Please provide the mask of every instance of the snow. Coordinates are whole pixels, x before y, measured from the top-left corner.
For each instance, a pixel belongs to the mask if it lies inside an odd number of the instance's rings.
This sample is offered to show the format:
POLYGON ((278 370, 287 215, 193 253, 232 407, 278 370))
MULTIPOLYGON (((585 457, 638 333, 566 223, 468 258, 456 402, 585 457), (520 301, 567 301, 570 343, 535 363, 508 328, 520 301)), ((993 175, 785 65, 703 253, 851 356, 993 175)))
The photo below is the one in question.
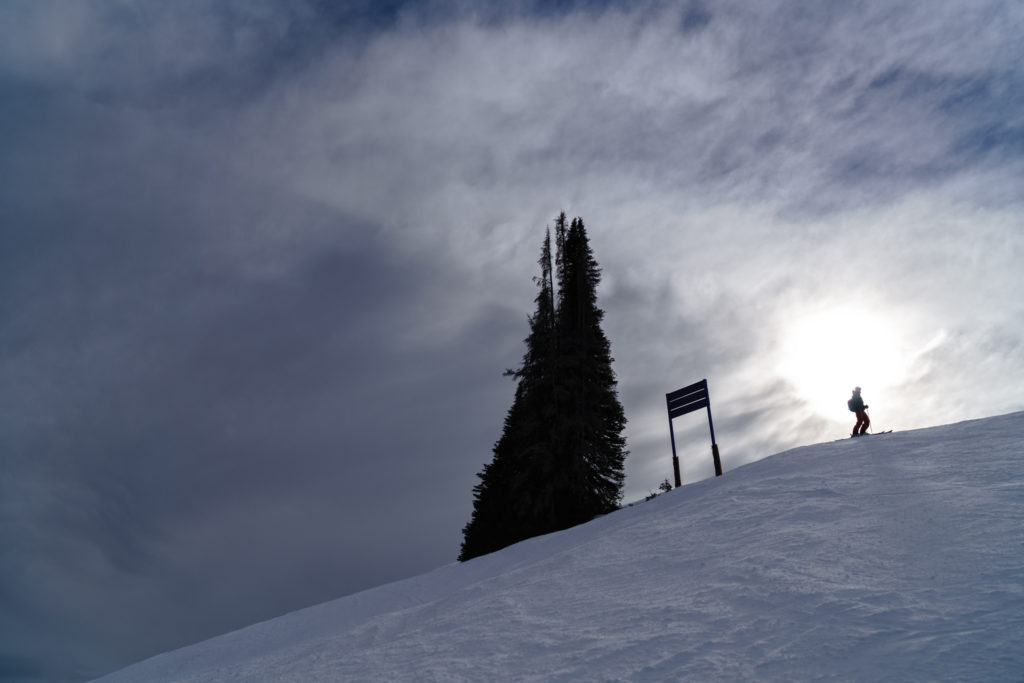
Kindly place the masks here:
POLYGON ((142 662, 100 680, 105 681, 242 681, 723 680, 994 681, 1024 678, 1024 412, 947 426, 797 448, 728 472, 727 444, 722 443, 726 475, 689 485, 566 531, 532 539, 496 553, 303 610, 142 662))

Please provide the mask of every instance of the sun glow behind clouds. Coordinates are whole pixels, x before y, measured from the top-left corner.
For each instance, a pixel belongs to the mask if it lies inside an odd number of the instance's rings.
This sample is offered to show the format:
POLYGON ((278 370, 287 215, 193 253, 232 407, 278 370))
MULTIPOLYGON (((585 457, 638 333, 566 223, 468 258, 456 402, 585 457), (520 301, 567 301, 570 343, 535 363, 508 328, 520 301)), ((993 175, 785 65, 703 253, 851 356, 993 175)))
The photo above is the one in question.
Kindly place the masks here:
POLYGON ((854 386, 861 386, 868 401, 879 398, 887 389, 901 382, 908 373, 909 355, 905 353, 896 327, 883 317, 850 307, 828 309, 801 317, 784 332, 780 371, 815 412, 824 416, 835 417, 846 411, 845 402, 854 386))

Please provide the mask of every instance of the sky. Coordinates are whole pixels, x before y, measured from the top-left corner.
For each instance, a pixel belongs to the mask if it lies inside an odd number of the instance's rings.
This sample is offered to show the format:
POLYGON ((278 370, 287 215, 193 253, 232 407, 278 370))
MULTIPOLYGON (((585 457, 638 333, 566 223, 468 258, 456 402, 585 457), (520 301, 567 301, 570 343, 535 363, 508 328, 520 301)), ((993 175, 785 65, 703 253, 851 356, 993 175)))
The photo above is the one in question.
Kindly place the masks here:
MULTIPOLYGON (((1024 6, 1013 1, 802 3, 793 0, 589 3, 51 0, 9 0, 0 5, 0 538, 0 680, 76 680, 246 624, 441 566, 456 558, 479 470, 489 461, 515 386, 502 372, 522 359, 544 230, 561 211, 584 219, 603 278, 599 294, 627 420, 626 503, 643 497, 672 475, 665 393, 707 377, 724 470, 790 447, 845 436, 853 424, 844 402, 860 384, 876 427, 903 430, 1024 409, 1024 356, 1024 6)), ((707 421, 697 413, 674 420, 684 484, 713 475, 707 421)))

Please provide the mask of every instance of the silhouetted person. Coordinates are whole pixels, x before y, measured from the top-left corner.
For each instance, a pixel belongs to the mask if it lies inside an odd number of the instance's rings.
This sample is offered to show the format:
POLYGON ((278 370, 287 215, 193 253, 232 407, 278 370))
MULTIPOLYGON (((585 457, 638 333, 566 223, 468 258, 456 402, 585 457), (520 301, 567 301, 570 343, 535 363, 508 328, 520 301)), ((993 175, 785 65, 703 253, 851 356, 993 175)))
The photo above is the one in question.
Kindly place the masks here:
POLYGON ((857 421, 850 436, 854 437, 865 434, 870 425, 870 419, 866 412, 868 407, 864 402, 861 396, 861 387, 854 387, 851 398, 848 402, 849 409, 856 414, 857 421))

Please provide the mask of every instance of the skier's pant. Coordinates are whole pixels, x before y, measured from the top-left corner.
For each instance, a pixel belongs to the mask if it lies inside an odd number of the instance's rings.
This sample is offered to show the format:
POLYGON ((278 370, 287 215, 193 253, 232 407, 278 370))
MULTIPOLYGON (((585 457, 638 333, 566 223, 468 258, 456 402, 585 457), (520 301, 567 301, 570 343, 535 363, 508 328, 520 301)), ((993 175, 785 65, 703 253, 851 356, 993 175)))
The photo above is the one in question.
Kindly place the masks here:
POLYGON ((865 410, 858 410, 856 413, 857 421, 852 433, 852 435, 865 434, 870 424, 870 420, 865 410))

